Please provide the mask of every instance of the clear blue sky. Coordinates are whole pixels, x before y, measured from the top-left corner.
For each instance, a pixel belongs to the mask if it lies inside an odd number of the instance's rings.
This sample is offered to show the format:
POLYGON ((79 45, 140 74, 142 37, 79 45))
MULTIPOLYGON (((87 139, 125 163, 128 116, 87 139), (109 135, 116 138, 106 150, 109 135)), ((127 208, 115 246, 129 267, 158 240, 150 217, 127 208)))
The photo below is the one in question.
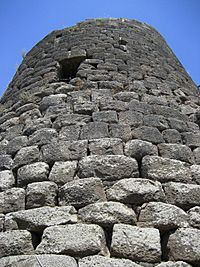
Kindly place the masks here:
POLYGON ((200 0, 0 0, 0 95, 2 95, 15 72, 17 67, 22 62, 22 51, 28 52, 36 43, 53 30, 71 26, 79 22, 88 18, 101 18, 112 17, 117 18, 121 17, 125 18, 134 19, 147 23, 156 28, 164 37, 196 84, 200 85, 200 0))

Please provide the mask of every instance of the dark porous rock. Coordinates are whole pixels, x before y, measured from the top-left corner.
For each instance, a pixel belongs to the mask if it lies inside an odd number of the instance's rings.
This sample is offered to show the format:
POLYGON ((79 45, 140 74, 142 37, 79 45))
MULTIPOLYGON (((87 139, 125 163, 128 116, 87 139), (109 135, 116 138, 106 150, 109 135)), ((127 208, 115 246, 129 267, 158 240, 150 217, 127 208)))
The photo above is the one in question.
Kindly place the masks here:
POLYGON ((107 197, 109 201, 118 201, 124 203, 132 204, 136 205, 151 201, 160 201, 164 200, 164 193, 162 189, 162 187, 160 183, 156 181, 153 181, 141 178, 130 178, 128 179, 123 179, 115 183, 111 188, 107 190, 107 197))
POLYGON ((174 261, 182 260, 192 264, 195 264, 195 266, 199 266, 200 264, 200 242, 199 244, 200 236, 200 230, 191 228, 181 228, 177 230, 176 231, 176 232, 170 235, 169 238, 167 245, 167 249, 169 250, 169 255, 168 255, 170 260, 176 260, 174 261))
POLYGON ((14 168, 18 168, 27 164, 33 163, 34 162, 38 162, 40 159, 40 152, 37 146, 31 146, 27 147, 24 147, 19 150, 16 155, 14 159, 14 168))
POLYGON ((136 226, 132 226, 123 224, 116 224, 113 229, 113 233, 111 247, 111 255, 117 257, 128 258, 134 261, 145 261, 151 263, 155 263, 160 261, 161 255, 160 235, 158 230, 153 228, 140 228, 136 226))
POLYGON ((132 130, 132 135, 134 139, 139 139, 150 142, 154 144, 156 144, 163 143, 164 141, 163 137, 159 130, 157 128, 153 127, 146 126, 143 126, 136 128, 132 130))
POLYGON ((131 126, 132 127, 137 127, 142 125, 143 121, 143 115, 141 113, 134 111, 129 110, 129 111, 120 112, 119 115, 119 123, 122 124, 126 124, 131 126))
POLYGON ((88 156, 83 158, 79 163, 79 169, 78 173, 79 177, 83 178, 86 177, 98 177, 103 179, 104 180, 118 180, 123 178, 134 177, 138 177, 138 165, 136 160, 122 155, 105 155, 99 156, 93 155, 95 156, 88 156))
POLYGON ((137 226, 148 227, 152 227, 157 228, 161 231, 166 231, 180 227, 187 227, 188 225, 188 215, 181 209, 173 205, 160 202, 150 202, 146 204, 144 204, 141 208, 137 226))
POLYGON ((22 147, 26 147, 28 142, 28 138, 25 136, 18 136, 16 137, 9 141, 9 142, 6 148, 7 153, 11 155, 15 155, 22 147))
POLYGON ((184 132, 183 134, 182 132, 183 143, 192 148, 200 147, 200 133, 184 132))
POLYGON ((79 213, 79 219, 84 222, 98 224, 103 227, 110 227, 117 223, 134 224, 132 225, 136 224, 136 215, 134 211, 132 209, 121 203, 119 203, 110 201, 108 202, 101 202, 88 205, 83 208, 79 210, 78 215, 79 213))
POLYGON ((143 113, 144 114, 148 114, 152 113, 152 106, 144 102, 141 102, 137 100, 133 99, 133 101, 132 99, 128 105, 130 111, 131 110, 143 113))
POLYGON ((187 210, 188 209, 192 207, 200 205, 200 185, 190 184, 179 183, 169 182, 164 185, 164 190, 166 195, 166 199, 168 203, 179 206, 180 207, 187 210))
POLYGON ((39 254, 49 253, 60 254, 66 254, 72 256, 76 256, 80 257, 87 256, 99 253, 106 254, 107 252, 105 236, 103 229, 99 225, 81 224, 77 224, 73 225, 53 226, 45 229, 42 239, 41 243, 37 246, 36 251, 39 254))
POLYGON ((200 207, 198 206, 196 206, 192 208, 188 211, 189 218, 189 222, 191 226, 196 228, 200 229, 200 207))
POLYGON ((117 112, 115 111, 102 111, 98 112, 93 112, 92 117, 94 122, 98 122, 113 123, 117 123, 118 121, 117 112))
POLYGON ((129 140, 125 145, 124 152, 126 156, 132 157, 138 160, 139 162, 144 156, 149 155, 158 155, 158 151, 156 146, 149 142, 141 140, 129 140))
POLYGON ((13 161, 10 155, 0 155, 0 171, 4 170, 8 170, 12 169, 13 163, 13 161))
POLYGON ((126 124, 111 124, 109 125, 110 133, 111 137, 116 138, 120 138, 124 141, 127 141, 131 139, 132 137, 131 129, 130 125, 126 124))
POLYGON ((59 140, 61 141, 53 141, 52 143, 42 146, 41 151, 43 161, 52 164, 57 161, 77 160, 87 155, 87 151, 88 141, 86 140, 76 141, 72 141, 74 142, 59 140))
POLYGON ((82 179, 76 180, 67 183, 60 188, 59 195, 59 205, 72 205, 78 208, 80 208, 92 203, 94 203, 100 201, 106 201, 106 196, 104 190, 103 185, 100 179, 98 178, 86 178, 82 179))
POLYGON ((43 181, 45 182, 37 182, 29 184, 28 185, 26 191, 26 208, 37 208, 43 206, 54 206, 56 205, 57 193, 58 189, 57 185, 53 182, 47 181, 43 181))
POLYGON ((70 206, 55 207, 51 207, 45 206, 46 207, 41 207, 27 210, 19 211, 7 214, 6 216, 6 220, 14 220, 17 224, 19 229, 27 230, 37 232, 42 232, 45 228, 50 226, 77 222, 77 213, 74 207, 70 206))
POLYGON ((30 120, 26 121, 25 126, 23 129, 23 134, 26 135, 30 136, 31 135, 36 131, 40 129, 46 128, 50 128, 52 124, 50 119, 45 117, 41 117, 43 118, 33 119, 35 120, 30 120))
POLYGON ((117 138, 102 138, 100 139, 96 139, 89 141, 89 150, 91 155, 123 155, 123 144, 121 139, 117 138))
POLYGON ((65 161, 67 162, 57 161, 59 162, 55 162, 52 168, 49 176, 49 180, 54 182, 58 184, 64 184, 68 182, 73 180, 76 172, 77 170, 77 161, 65 161))
POLYGON ((41 146, 52 142, 52 140, 57 138, 58 135, 56 130, 54 129, 44 128, 36 131, 29 137, 28 145, 36 145, 41 146))
POLYGON ((48 179, 47 178, 47 177, 49 173, 49 165, 43 162, 37 162, 27 165, 26 165, 18 169, 17 174, 17 184, 20 185, 25 185, 29 183, 36 182, 41 182, 48 179))
POLYGON ((3 232, 4 228, 5 220, 5 215, 0 213, 0 232, 3 232))
POLYGON ((15 182, 15 178, 12 172, 13 171, 7 170, 3 170, 5 171, 0 171, 0 191, 4 191, 14 186, 15 182))
POLYGON ((78 267, 75 259, 69 256, 61 255, 51 255, 46 254, 42 255, 27 255, 11 256, 0 259, 0 266, 3 267, 13 266, 14 267, 39 267, 44 266, 44 267, 48 266, 55 267, 78 267))
POLYGON ((80 126, 74 125, 70 125, 68 126, 62 127, 59 133, 59 140, 71 141, 75 141, 79 139, 80 131, 80 126))
POLYGON ((142 267, 142 266, 131 261, 132 260, 124 259, 110 258, 97 255, 93 256, 91 256, 85 257, 79 260, 79 267, 116 267, 142 267))
POLYGON ((21 188, 17 188, 13 187, 14 188, 7 189, 6 191, 0 192, 0 213, 5 213, 12 212, 25 209, 25 190, 21 188))
POLYGON ((108 129, 108 125, 106 123, 102 122, 90 122, 82 127, 80 135, 80 139, 95 139, 104 138, 109 136, 108 129))
POLYGON ((12 255, 29 254, 34 254, 34 250, 32 245, 31 234, 31 233, 25 230, 15 230, 13 231, 9 231, 0 233, 0 258, 3 257, 12 255))
POLYGON ((143 117, 145 118, 144 119, 143 122, 145 126, 154 127, 159 128, 157 129, 161 131, 169 128, 167 120, 165 117, 158 115, 147 115, 143 117))
POLYGON ((194 164, 196 165, 191 165, 190 168, 191 173, 193 182, 194 182, 199 185, 200 185, 200 165, 194 164))
POLYGON ((194 162, 194 157, 192 151, 188 146, 179 144, 166 144, 162 143, 164 144, 159 144, 158 147, 160 156, 164 157, 165 158, 169 158, 178 160, 190 163, 191 164, 195 163, 194 162))
POLYGON ((90 101, 85 101, 83 102, 74 104, 73 109, 74 109, 74 113, 89 115, 93 115, 91 114, 94 113, 97 109, 97 105, 94 103, 90 101))
POLYGON ((186 166, 185 163, 177 160, 173 159, 164 158, 156 156, 145 156, 142 161, 142 168, 141 166, 142 177, 148 178, 153 180, 157 180, 161 182, 173 181, 182 182, 190 182, 192 181, 191 174, 189 167, 186 166))
POLYGON ((182 143, 181 134, 175 129, 167 129, 162 132, 163 136, 164 139, 166 143, 182 143))

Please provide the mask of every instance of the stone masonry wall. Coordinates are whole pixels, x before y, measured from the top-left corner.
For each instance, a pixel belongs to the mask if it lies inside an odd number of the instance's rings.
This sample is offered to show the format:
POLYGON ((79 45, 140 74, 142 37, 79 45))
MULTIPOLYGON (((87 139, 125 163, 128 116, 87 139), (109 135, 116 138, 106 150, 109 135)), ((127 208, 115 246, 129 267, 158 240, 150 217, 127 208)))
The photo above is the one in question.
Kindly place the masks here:
POLYGON ((43 39, 27 54, 1 100, 0 111, 0 267, 42 267, 50 266, 63 267, 183 267, 200 266, 200 105, 198 89, 158 32, 146 24, 126 19, 98 19, 82 22, 73 27, 53 32, 43 39))

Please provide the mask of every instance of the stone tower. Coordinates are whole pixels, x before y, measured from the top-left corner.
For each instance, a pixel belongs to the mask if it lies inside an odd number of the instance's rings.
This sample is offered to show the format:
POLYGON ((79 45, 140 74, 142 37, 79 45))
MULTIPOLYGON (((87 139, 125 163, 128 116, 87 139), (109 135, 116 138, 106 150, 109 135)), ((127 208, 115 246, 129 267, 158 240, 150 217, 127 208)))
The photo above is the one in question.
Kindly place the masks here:
POLYGON ((84 21, 73 27, 52 32, 41 41, 27 54, 1 100, 0 125, 0 267, 142 267, 183 267, 200 266, 200 134, 199 130, 200 120, 198 89, 159 33, 149 26, 132 20, 120 19, 98 19, 84 21))

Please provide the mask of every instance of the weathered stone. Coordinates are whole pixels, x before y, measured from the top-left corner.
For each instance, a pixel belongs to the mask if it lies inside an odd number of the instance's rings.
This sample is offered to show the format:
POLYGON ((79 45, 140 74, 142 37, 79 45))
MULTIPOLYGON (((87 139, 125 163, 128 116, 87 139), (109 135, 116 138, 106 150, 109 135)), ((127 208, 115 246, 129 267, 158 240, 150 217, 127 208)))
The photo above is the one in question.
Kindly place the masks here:
POLYGON ((195 149, 194 148, 193 152, 196 164, 199 164, 200 166, 200 147, 199 147, 195 149))
POLYGON ((95 139, 90 141, 89 144, 89 150, 91 155, 123 155, 123 147, 122 140, 118 138, 103 138, 99 139, 95 139))
POLYGON ((152 106, 144 102, 142 102, 134 99, 130 101, 128 105, 129 109, 130 110, 143 113, 144 114, 148 114, 152 113, 152 106))
POLYGON ((188 209, 192 207, 200 205, 200 185, 191 184, 187 184, 170 182, 164 185, 164 189, 168 203, 179 206, 180 207, 184 209, 188 209))
POLYGON ((11 157, 9 156, 11 155, 0 155, 0 171, 4 170, 8 170, 12 169, 13 163, 13 161, 11 157))
POLYGON ((43 146, 41 149, 43 161, 52 164, 57 161, 77 160, 87 155, 87 148, 88 142, 87 140, 75 141, 72 142, 68 141, 64 141, 60 140, 60 141, 51 143, 43 146))
POLYGON ((60 140, 71 141, 75 141, 79 139, 80 131, 80 126, 74 125, 70 125, 68 126, 62 127, 59 133, 59 138, 60 140))
POLYGON ((0 214, 0 231, 1 233, 4 229, 5 214, 4 216, 4 214, 0 214))
POLYGON ((136 224, 136 215, 134 211, 126 206, 124 204, 110 201, 108 202, 102 202, 91 204, 79 210, 78 215, 79 213, 79 218, 84 222, 98 224, 103 227, 110 227, 117 223, 134 224, 136 224))
POLYGON ((80 135, 80 139, 95 139, 104 138, 109 136, 108 129, 108 127, 106 123, 102 122, 90 122, 82 127, 80 135))
POLYGON ((26 147, 28 140, 29 139, 25 136, 18 136, 16 137, 9 141, 9 142, 6 148, 7 153, 11 155, 15 155, 22 147, 26 147))
POLYGON ((131 126, 132 127, 137 127, 142 125, 143 121, 143 115, 141 113, 134 111, 123 111, 125 112, 120 112, 119 115, 119 123, 122 124, 126 124, 131 126))
POLYGON ((30 146, 28 147, 24 147, 19 150, 16 155, 14 159, 14 167, 17 168, 31 163, 36 162, 40 160, 40 154, 39 150, 37 146, 30 146))
POLYGON ((189 167, 186 167, 185 163, 177 160, 159 157, 157 156, 145 156, 142 161, 142 168, 141 166, 142 177, 148 178, 153 180, 157 180, 161 182, 173 181, 190 182, 192 181, 191 177, 191 173, 189 167))
POLYGON ((192 151, 188 146, 179 144, 166 144, 162 143, 164 144, 159 144, 158 147, 160 156, 164 157, 165 158, 169 158, 178 160, 190 163, 190 164, 194 163, 194 157, 192 151))
POLYGON ((91 121, 91 117, 89 115, 73 114, 62 114, 58 116, 53 124, 53 128, 58 129, 59 129, 65 126, 74 125, 80 126, 90 122, 91 121))
POLYGON ((130 125, 124 124, 110 124, 109 127, 111 136, 114 138, 120 138, 124 141, 127 141, 131 139, 132 137, 131 129, 130 125))
POLYGON ((200 147, 200 135, 199 133, 185 132, 186 133, 182 133, 183 143, 192 148, 200 147))
POLYGON ((49 180, 50 180, 58 184, 64 184, 68 182, 73 180, 77 169, 77 161, 67 161, 65 162, 55 162, 52 168, 51 172, 49 176, 49 180))
POLYGON ((126 156, 132 157, 138 160, 139 162, 144 156, 149 155, 158 155, 157 147, 151 143, 146 141, 138 140, 129 140, 125 145, 124 152, 126 156))
POLYGON ((162 132, 163 136, 164 139, 166 143, 182 143, 181 135, 177 130, 173 129, 167 129, 162 132))
POLYGON ((117 113, 116 111, 102 111, 98 112, 94 112, 92 115, 93 121, 96 122, 114 123, 117 123, 118 122, 117 113))
POLYGON ((154 127, 142 126, 137 128, 132 131, 132 135, 134 139, 139 139, 150 142, 154 144, 156 144, 163 143, 164 141, 162 134, 160 133, 158 129, 154 127))
POLYGON ((191 265, 185 262, 181 261, 174 262, 172 261, 166 261, 168 262, 164 262, 160 264, 156 265, 156 267, 192 267, 191 265))
POLYGON ((12 231, 9 231, 0 233, 0 257, 10 256, 10 255, 29 254, 33 254, 34 252, 34 250, 32 244, 31 235, 28 231, 24 230, 16 230, 12 231))
POLYGON ((66 183, 65 185, 60 188, 59 197, 59 204, 62 205, 72 205, 78 208, 80 208, 89 204, 99 201, 106 201, 106 196, 104 190, 103 185, 100 179, 98 178, 84 178, 86 179, 75 180, 71 182, 66 183))
POLYGON ((25 125, 23 129, 23 134, 28 135, 28 136, 32 134, 36 131, 40 129, 46 128, 50 128, 52 125, 51 120, 48 118, 43 117, 41 118, 36 119, 32 120, 29 120, 25 122, 25 125))
POLYGON ((97 253, 106 254, 106 244, 105 235, 103 230, 100 226, 96 225, 76 224, 75 225, 55 226, 49 227, 45 229, 41 243, 37 246, 36 251, 38 253, 42 253, 67 254, 71 256, 76 256, 80 257, 92 255, 97 253))
POLYGON ((12 188, 2 192, 0 192, 0 213, 6 213, 25 209, 25 190, 21 188, 14 188, 14 187, 12 188))
POLYGON ((48 179, 47 178, 49 171, 49 165, 43 162, 38 162, 27 165, 26 165, 18 169, 17 174, 17 181, 18 185, 25 185, 29 183, 36 182, 41 182, 48 179))
POLYGON ((192 182, 193 180, 196 184, 200 185, 200 165, 191 165, 190 168, 191 173, 192 177, 192 182))
POLYGON ((138 100, 139 97, 137 93, 135 92, 129 92, 123 91, 125 92, 120 92, 116 94, 112 97, 114 97, 114 99, 126 102, 130 102, 133 98, 134 99, 138 100))
POLYGON ((169 259, 172 260, 182 260, 193 264, 194 263, 197 267, 200 263, 200 242, 199 244, 200 236, 200 230, 191 228, 181 228, 177 230, 176 231, 176 232, 170 235, 169 238, 167 245, 167 249, 169 250, 169 259))
POLYGON ((191 208, 188 212, 189 218, 189 222, 191 226, 196 228, 200 229, 200 207, 198 206, 191 208))
POLYGON ((38 107, 39 106, 33 103, 26 103, 28 104, 24 104, 24 105, 19 107, 16 111, 16 113, 18 116, 22 114, 23 113, 36 108, 37 110, 38 107))
POLYGON ((26 208, 37 208, 43 206, 54 206, 56 205, 57 189, 58 191, 57 185, 53 182, 46 181, 44 182, 37 182, 29 184, 28 185, 26 191, 26 208))
POLYGON ((0 191, 3 191, 8 189, 12 187, 12 185, 13 187, 15 183, 15 179, 13 174, 12 171, 8 170, 3 170, 5 171, 0 171, 0 191))
POLYGON ((44 267, 48 266, 55 267, 78 267, 75 259, 69 256, 61 255, 47 255, 43 254, 45 255, 27 255, 13 256, 5 257, 1 259, 0 260, 0 266, 3 267, 13 266, 14 267, 39 267, 44 266, 44 267))
POLYGON ((134 261, 143 261, 152 263, 160 261, 161 255, 160 235, 158 230, 153 228, 139 228, 139 227, 122 224, 116 224, 113 229, 113 233, 111 247, 111 255, 114 256, 128 258, 134 261))
POLYGON ((32 209, 10 213, 6 215, 6 220, 11 219, 15 221, 20 229, 32 231, 37 232, 42 232, 45 228, 50 226, 77 222, 77 217, 75 208, 71 206, 53 207, 49 207, 45 206, 47 207, 43 207, 32 209))
POLYGON ((184 211, 177 207, 173 205, 160 202, 150 202, 146 204, 144 204, 141 208, 137 226, 148 227, 152 227, 157 228, 161 231, 166 231, 180 227, 184 227, 188 226, 188 217, 186 213, 184 211))
POLYGON ((9 154, 11 154, 7 152, 7 147, 9 143, 9 141, 5 139, 1 140, 3 138, 0 138, 1 142, 0 140, 0 155, 9 154))
POLYGON ((28 144, 31 145, 36 145, 40 146, 51 143, 52 141, 56 139, 58 135, 56 130, 54 129, 44 128, 36 131, 29 137, 29 141, 28 144))
POLYGON ((80 103, 78 103, 74 104, 74 113, 89 115, 93 115, 91 114, 97 110, 97 105, 94 103, 90 101, 85 102, 87 101, 80 103))
POLYGON ((155 127, 159 130, 162 131, 168 128, 169 128, 167 120, 165 117, 158 115, 147 115, 145 116, 144 117, 143 122, 145 126, 154 127, 155 127))
POLYGON ((40 105, 40 111, 44 112, 48 107, 53 106, 60 104, 65 103, 65 102, 67 99, 67 95, 65 94, 55 94, 57 95, 52 95, 44 97, 41 102, 40 105))
POLYGON ((131 261, 127 259, 122 259, 110 258, 97 255, 93 256, 90 256, 83 258, 79 260, 79 267, 116 267, 142 267, 142 266, 131 261))
POLYGON ((130 178, 128 179, 123 179, 115 183, 111 188, 107 190, 107 196, 108 200, 117 201, 124 203, 127 203, 136 205, 151 201, 162 201, 164 198, 164 193, 162 189, 161 184, 158 182, 140 178, 130 178))
POLYGON ((83 178, 86 177, 98 177, 103 179, 104 180, 118 180, 123 178, 134 177, 138 177, 138 165, 135 159, 130 158, 122 155, 115 155, 97 156, 96 155, 92 156, 84 157, 79 163, 79 169, 78 173, 79 177, 83 178))

